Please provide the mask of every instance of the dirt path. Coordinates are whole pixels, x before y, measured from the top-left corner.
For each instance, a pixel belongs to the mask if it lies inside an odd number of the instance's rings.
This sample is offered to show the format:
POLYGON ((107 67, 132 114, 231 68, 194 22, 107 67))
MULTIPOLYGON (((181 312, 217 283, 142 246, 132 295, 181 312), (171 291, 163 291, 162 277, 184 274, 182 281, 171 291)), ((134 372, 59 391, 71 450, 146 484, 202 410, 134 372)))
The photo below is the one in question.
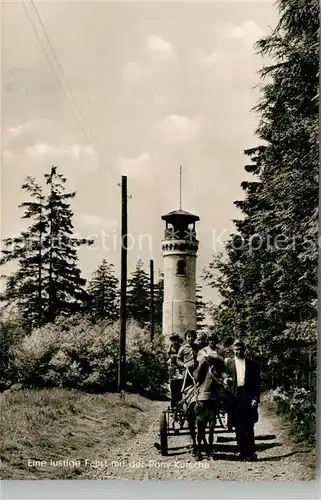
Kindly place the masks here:
POLYGON ((295 480, 315 480, 315 471, 307 464, 311 459, 308 450, 290 443, 278 417, 260 407, 260 418, 255 428, 258 461, 254 463, 246 463, 237 461, 237 452, 234 434, 218 430, 217 437, 218 456, 216 460, 204 460, 197 462, 190 453, 190 443, 188 435, 169 437, 169 456, 165 457, 161 456, 154 443, 159 441, 158 432, 158 422, 161 411, 166 408, 166 403, 156 402, 151 411, 147 416, 143 432, 125 444, 102 457, 100 462, 95 467, 91 464, 86 475, 87 479, 130 479, 143 480, 147 479, 160 480, 204 480, 208 479, 257 481, 262 480, 288 481, 295 480))

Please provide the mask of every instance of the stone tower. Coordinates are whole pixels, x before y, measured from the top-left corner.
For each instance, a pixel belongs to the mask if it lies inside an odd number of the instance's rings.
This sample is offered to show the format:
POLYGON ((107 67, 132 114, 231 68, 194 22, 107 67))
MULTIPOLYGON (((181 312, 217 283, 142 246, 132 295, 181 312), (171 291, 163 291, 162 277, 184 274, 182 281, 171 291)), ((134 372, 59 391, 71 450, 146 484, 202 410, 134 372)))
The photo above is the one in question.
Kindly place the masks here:
POLYGON ((195 222, 199 221, 199 217, 180 209, 162 216, 162 220, 166 221, 165 235, 162 241, 162 247, 164 263, 164 288, 163 311, 163 333, 166 339, 173 333, 178 333, 183 339, 186 329, 196 329, 196 261, 198 246, 198 240, 196 239, 195 222))

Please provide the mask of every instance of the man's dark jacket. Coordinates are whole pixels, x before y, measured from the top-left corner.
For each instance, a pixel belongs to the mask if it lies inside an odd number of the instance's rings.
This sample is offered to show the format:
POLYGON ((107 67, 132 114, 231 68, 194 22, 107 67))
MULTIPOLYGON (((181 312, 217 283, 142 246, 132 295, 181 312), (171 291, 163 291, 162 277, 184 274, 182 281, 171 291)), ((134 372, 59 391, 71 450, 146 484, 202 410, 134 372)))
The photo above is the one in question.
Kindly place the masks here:
MULTIPOLYGON (((260 400, 260 369, 259 365, 255 362, 249 359, 245 359, 245 371, 244 392, 246 396, 250 399, 255 399, 259 404, 260 400)), ((233 381, 231 389, 232 394, 237 395, 237 376, 234 358, 229 358, 225 360, 226 367, 226 371, 233 381)))

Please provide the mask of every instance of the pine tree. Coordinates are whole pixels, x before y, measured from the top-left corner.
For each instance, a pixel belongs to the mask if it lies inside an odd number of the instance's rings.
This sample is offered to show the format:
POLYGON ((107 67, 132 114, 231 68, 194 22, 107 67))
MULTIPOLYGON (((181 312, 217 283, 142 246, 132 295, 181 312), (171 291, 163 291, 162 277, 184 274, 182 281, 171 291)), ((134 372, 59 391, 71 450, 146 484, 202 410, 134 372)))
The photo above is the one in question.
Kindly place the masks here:
POLYGON ((43 239, 49 226, 44 213, 44 197, 41 186, 31 177, 27 177, 26 182, 22 185, 22 189, 26 191, 31 197, 31 201, 22 203, 19 207, 26 210, 22 218, 31 221, 30 226, 17 237, 4 239, 4 248, 0 264, 3 265, 9 262, 18 262, 18 270, 8 277, 5 291, 1 298, 5 303, 18 308, 23 318, 24 323, 30 327, 42 324, 45 320, 46 315, 45 304, 45 298, 43 288, 44 266, 44 256, 43 239))
POLYGON ((33 178, 28 177, 22 187, 31 196, 31 200, 19 206, 25 210, 23 218, 31 221, 29 227, 17 238, 9 238, 4 241, 5 249, 2 254, 1 265, 11 262, 17 263, 17 270, 7 277, 6 289, 1 299, 8 304, 15 304, 21 314, 26 327, 32 328, 53 320, 59 315, 70 315, 80 310, 86 294, 84 288, 85 280, 81 278, 79 269, 77 265, 77 248, 82 245, 92 243, 85 239, 78 239, 73 236, 72 213, 69 200, 74 198, 75 193, 65 193, 65 186, 66 180, 62 175, 57 173, 57 167, 52 167, 50 173, 45 175, 45 180, 49 190, 49 194, 45 194, 39 184, 33 178))
POLYGON ((70 315, 81 310, 83 303, 86 299, 85 285, 86 280, 81 277, 81 272, 77 265, 78 259, 77 252, 77 248, 83 245, 92 243, 85 239, 78 239, 73 236, 72 213, 70 206, 70 200, 74 199, 76 192, 65 193, 66 178, 61 174, 57 174, 57 167, 52 167, 50 173, 45 175, 46 182, 49 188, 49 194, 46 206, 47 215, 49 223, 48 246, 46 255, 48 264, 48 278, 46 282, 46 289, 48 296, 48 317, 49 321, 53 321, 57 315, 70 315))
POLYGON ((150 290, 149 277, 145 270, 143 261, 139 259, 136 265, 135 271, 132 273, 131 277, 128 281, 127 313, 128 317, 137 321, 143 326, 147 324, 150 320, 150 290))
POLYGON ((91 316, 96 319, 106 319, 113 322, 119 319, 119 293, 118 289, 119 283, 115 275, 114 266, 108 263, 106 259, 103 259, 101 263, 93 274, 91 281, 89 282, 88 291, 91 316))
MULTIPOLYGON (((317 242, 315 230, 317 226, 316 215, 318 204, 318 119, 319 51, 319 2, 315 0, 279 0, 278 4, 280 15, 279 24, 272 34, 258 43, 260 54, 274 57, 275 64, 265 67, 261 73, 262 79, 268 77, 271 81, 262 85, 262 97, 256 109, 261 113, 261 119, 257 134, 267 145, 261 152, 262 172, 262 196, 270 206, 269 212, 273 214, 273 226, 269 225, 270 232, 274 230, 295 244, 284 250, 275 249, 274 261, 277 274, 276 289, 278 297, 271 311, 276 317, 282 315, 284 321, 299 321, 310 318, 314 313, 311 303, 316 296, 317 242), (310 246, 313 250, 307 255, 310 246)), ((266 222, 263 218, 261 226, 266 222)))
POLYGON ((271 58, 274 64, 264 67, 261 73, 262 83, 261 88, 262 96, 255 110, 262 115, 256 135, 265 144, 245 152, 251 161, 244 169, 255 176, 253 182, 242 182, 245 195, 245 200, 234 202, 242 212, 242 219, 235 221, 236 230, 227 243, 224 257, 218 257, 211 263, 207 278, 221 293, 222 301, 215 313, 215 319, 226 331, 232 327, 237 332, 247 336, 257 352, 261 350, 265 355, 276 356, 281 361, 286 349, 286 337, 284 333, 288 324, 309 321, 316 313, 315 305, 317 276, 318 163, 318 79, 319 57, 318 51, 319 7, 317 0, 277 0, 280 18, 277 26, 269 36, 259 41, 257 45, 260 54, 271 58))

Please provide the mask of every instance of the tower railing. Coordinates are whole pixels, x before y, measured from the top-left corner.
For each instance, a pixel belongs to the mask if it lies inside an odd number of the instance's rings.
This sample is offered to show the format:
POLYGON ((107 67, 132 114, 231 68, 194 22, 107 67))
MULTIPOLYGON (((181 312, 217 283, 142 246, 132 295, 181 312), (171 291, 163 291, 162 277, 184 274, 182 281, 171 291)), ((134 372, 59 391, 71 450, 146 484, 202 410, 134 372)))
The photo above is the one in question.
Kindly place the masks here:
POLYGON ((171 228, 167 228, 166 230, 165 228, 164 238, 166 239, 179 240, 196 241, 196 231, 192 229, 187 228, 183 229, 171 228))

